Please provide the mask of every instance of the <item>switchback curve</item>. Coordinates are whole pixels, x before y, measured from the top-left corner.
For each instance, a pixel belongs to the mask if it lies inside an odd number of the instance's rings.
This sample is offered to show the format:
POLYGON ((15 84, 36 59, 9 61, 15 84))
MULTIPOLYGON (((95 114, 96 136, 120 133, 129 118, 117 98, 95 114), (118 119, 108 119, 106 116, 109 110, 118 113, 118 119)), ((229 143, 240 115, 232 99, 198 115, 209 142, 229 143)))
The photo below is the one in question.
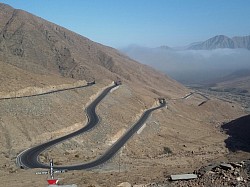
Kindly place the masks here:
MULTIPOLYGON (((95 108, 99 102, 103 99, 108 92, 116 86, 116 85, 110 87, 103 91, 101 95, 94 101, 90 104, 86 110, 88 116, 90 117, 87 125, 81 129, 68 135, 62 137, 48 142, 37 146, 27 150, 18 155, 17 160, 19 159, 20 164, 24 167, 31 168, 49 168, 50 166, 43 164, 38 161, 38 157, 41 152, 58 143, 78 135, 91 129, 98 123, 99 119, 95 112, 95 108)), ((90 169, 98 166, 103 164, 115 156, 115 155, 132 136, 138 131, 148 118, 153 111, 161 108, 167 105, 164 101, 159 106, 149 109, 144 112, 140 118, 122 137, 115 143, 100 157, 93 161, 86 163, 77 165, 65 166, 54 166, 55 169, 59 169, 76 170, 90 169)))
POLYGON ((117 86, 118 85, 112 85, 104 90, 86 109, 88 120, 87 124, 82 128, 74 132, 64 136, 47 142, 28 149, 22 152, 17 156, 16 161, 16 162, 19 167, 28 168, 41 168, 48 167, 38 162, 38 157, 40 153, 52 146, 61 142, 79 135, 85 132, 90 130, 98 124, 99 120, 99 119, 95 111, 96 107, 101 101, 109 92, 109 91, 117 86))

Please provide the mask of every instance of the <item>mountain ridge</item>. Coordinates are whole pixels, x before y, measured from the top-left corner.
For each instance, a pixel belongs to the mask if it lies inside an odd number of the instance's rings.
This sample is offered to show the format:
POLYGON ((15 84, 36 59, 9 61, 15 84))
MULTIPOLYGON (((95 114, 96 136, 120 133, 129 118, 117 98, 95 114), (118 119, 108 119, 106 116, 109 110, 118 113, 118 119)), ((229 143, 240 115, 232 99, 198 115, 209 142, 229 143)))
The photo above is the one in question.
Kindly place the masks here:
POLYGON ((210 38, 204 41, 194 42, 191 43, 185 46, 171 47, 165 44, 157 47, 146 47, 134 44, 120 49, 121 51, 125 51, 131 49, 131 50, 134 49, 142 48, 150 50, 156 49, 169 50, 204 50, 223 49, 227 48, 230 49, 246 49, 250 50, 250 35, 244 36, 235 36, 231 38, 225 35, 217 35, 215 36, 210 38))
POLYGON ((26 71, 39 74, 55 74, 67 78, 71 78, 79 80, 101 80, 106 79, 113 80, 119 78, 130 83, 141 85, 143 87, 159 88, 162 84, 182 90, 186 89, 175 81, 150 67, 139 63, 122 54, 117 50, 107 46, 94 42, 89 39, 60 26, 47 21, 41 18, 22 10, 18 10, 4 4, 0 4, 0 16, 4 18, 0 22, 0 62, 9 64, 26 71), (150 79, 148 75, 152 75, 150 79))
POLYGON ((224 35, 217 35, 203 42, 197 44, 191 45, 186 49, 193 50, 209 50, 221 48, 228 48, 232 49, 243 48, 250 50, 250 35, 246 36, 238 36, 230 38, 224 35))

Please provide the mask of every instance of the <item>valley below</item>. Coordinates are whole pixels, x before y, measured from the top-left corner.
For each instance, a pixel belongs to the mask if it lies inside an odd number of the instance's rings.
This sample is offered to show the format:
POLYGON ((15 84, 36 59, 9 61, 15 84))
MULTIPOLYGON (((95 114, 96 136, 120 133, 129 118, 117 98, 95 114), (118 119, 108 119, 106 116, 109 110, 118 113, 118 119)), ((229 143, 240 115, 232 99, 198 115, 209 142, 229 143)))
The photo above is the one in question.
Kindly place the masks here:
POLYGON ((250 95, 247 90, 245 90, 234 88, 225 89, 215 88, 205 88, 204 86, 198 87, 197 86, 192 88, 195 90, 197 90, 207 95, 210 95, 222 100, 230 103, 235 102, 239 103, 246 111, 246 112, 250 112, 250 95))

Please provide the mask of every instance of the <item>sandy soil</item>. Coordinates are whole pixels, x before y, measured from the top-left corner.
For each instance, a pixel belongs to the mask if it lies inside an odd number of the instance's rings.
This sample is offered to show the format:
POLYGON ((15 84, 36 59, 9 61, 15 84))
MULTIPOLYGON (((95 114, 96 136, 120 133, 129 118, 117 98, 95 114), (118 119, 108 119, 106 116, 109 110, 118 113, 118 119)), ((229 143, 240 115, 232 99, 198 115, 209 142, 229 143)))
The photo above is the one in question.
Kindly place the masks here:
MULTIPOLYGON (((66 184, 73 183, 83 186, 97 185, 104 186, 115 186, 122 182, 127 181, 133 184, 145 184, 150 182, 163 180, 167 174, 189 172, 209 162, 224 160, 229 152, 225 145, 226 134, 220 131, 220 125, 244 114, 240 107, 236 104, 223 103, 215 99, 208 100, 203 106, 197 106, 205 99, 195 94, 187 99, 169 100, 166 108, 155 111, 146 123, 146 127, 140 133, 135 135, 113 159, 106 164, 90 171, 71 171, 65 174, 58 175, 63 178, 62 183, 66 184), (166 152, 166 148, 170 148, 171 152, 166 152)), ((33 186, 46 185, 46 176, 37 176, 34 169, 28 170, 21 170, 15 167, 15 158, 18 153, 31 146, 62 135, 80 128, 86 123, 84 108, 107 84, 97 84, 90 87, 37 97, 1 101, 1 141, 3 146, 1 150, 1 180, 5 186, 10 178, 14 186, 26 186, 32 183, 27 179, 32 176, 33 186)), ((82 163, 95 159, 108 149, 111 145, 117 139, 138 120, 143 111, 151 106, 156 100, 139 97, 133 89, 127 85, 123 85, 112 91, 96 109, 101 119, 100 124, 93 130, 81 136, 72 139, 56 146, 52 150, 42 153, 41 160, 47 163, 49 158, 53 158, 56 165, 82 163)))

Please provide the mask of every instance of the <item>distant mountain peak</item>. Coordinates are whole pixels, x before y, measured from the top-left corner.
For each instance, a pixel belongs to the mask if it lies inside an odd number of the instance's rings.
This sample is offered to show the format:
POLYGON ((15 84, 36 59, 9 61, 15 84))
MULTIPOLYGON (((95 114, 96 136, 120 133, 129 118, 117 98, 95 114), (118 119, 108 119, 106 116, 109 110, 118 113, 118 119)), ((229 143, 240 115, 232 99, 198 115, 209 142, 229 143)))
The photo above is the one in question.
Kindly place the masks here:
POLYGON ((172 49, 172 48, 166 45, 163 45, 157 48, 162 49, 168 49, 166 50, 171 49, 172 49))
POLYGON ((244 48, 250 50, 250 34, 249 36, 239 37, 241 36, 231 38, 227 36, 223 35, 217 35, 203 42, 196 44, 191 45, 187 48, 193 50, 209 50, 221 48, 228 48, 232 49, 239 48, 244 48))
POLYGON ((192 45, 187 49, 198 50, 208 50, 220 48, 233 48, 235 47, 234 42, 232 39, 224 35, 217 35, 199 44, 192 45))

